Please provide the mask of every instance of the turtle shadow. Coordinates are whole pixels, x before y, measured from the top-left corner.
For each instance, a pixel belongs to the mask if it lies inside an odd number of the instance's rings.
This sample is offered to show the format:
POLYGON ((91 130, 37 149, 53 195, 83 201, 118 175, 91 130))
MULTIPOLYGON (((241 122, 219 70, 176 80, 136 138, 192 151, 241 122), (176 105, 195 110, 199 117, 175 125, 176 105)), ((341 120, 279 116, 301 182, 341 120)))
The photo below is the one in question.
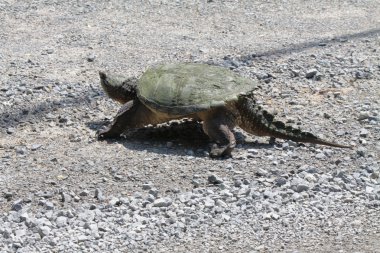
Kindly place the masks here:
MULTIPOLYGON (((104 140, 108 143, 112 143, 117 142, 122 144, 125 148, 135 150, 144 151, 161 154, 168 154, 182 156, 187 156, 190 154, 197 157, 202 157, 206 156, 205 151, 208 151, 210 143, 209 137, 203 132, 201 122, 186 120, 179 122, 170 122, 156 126, 152 126, 150 125, 139 129, 131 130, 123 134, 118 138, 104 140)), ((96 131, 109 124, 109 121, 104 120, 102 121, 94 121, 86 123, 87 127, 96 131)))
MULTIPOLYGON (((170 122, 156 126, 148 126, 143 128, 129 131, 118 138, 104 140, 108 143, 113 143, 117 142, 122 144, 125 148, 133 150, 144 151, 166 155, 188 156, 203 157, 208 157, 208 153, 211 147, 212 143, 207 135, 202 131, 202 123, 200 122, 189 120, 184 120, 182 121, 170 122)), ((253 148, 258 149, 266 149, 273 148, 276 143, 256 140, 248 140, 247 136, 241 129, 234 129, 234 133, 237 145, 245 149, 253 148)), ((109 120, 104 120, 102 121, 94 121, 86 123, 89 128, 96 131, 109 124, 109 120)))

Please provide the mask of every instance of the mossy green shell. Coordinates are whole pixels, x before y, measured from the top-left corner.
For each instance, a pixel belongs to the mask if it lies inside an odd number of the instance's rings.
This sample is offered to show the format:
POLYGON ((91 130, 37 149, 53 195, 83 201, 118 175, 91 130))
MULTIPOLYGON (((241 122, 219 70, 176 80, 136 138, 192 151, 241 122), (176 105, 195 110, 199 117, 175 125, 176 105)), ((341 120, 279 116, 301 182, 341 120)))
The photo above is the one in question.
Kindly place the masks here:
POLYGON ((160 111, 173 114, 189 114, 209 109, 214 107, 223 106, 230 101, 236 101, 240 93, 245 93, 252 90, 256 87, 255 83, 251 80, 243 77, 226 68, 204 64, 186 63, 180 64, 169 64, 157 66, 149 69, 141 76, 138 85, 138 96, 140 100, 150 108, 160 111))

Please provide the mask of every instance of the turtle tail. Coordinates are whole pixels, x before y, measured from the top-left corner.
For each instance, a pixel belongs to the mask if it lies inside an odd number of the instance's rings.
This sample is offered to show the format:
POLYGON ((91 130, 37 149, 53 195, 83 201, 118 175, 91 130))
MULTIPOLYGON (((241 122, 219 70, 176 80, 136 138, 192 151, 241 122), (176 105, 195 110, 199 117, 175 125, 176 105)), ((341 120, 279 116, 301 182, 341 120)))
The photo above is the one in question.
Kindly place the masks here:
POLYGON ((264 110, 257 104, 252 95, 249 94, 245 95, 240 95, 236 106, 240 114, 240 127, 246 131, 252 134, 259 136, 268 136, 276 138, 285 139, 291 140, 296 142, 311 143, 335 147, 342 148, 352 148, 349 146, 343 145, 328 141, 323 140, 319 138, 311 133, 302 131, 286 125, 280 121, 274 121, 274 116, 265 110, 264 110))
POLYGON ((121 76, 106 74, 105 72, 99 71, 99 74, 101 85, 106 94, 112 99, 121 103, 124 104, 129 101, 134 99, 136 96, 136 86, 137 78, 126 78, 121 76))

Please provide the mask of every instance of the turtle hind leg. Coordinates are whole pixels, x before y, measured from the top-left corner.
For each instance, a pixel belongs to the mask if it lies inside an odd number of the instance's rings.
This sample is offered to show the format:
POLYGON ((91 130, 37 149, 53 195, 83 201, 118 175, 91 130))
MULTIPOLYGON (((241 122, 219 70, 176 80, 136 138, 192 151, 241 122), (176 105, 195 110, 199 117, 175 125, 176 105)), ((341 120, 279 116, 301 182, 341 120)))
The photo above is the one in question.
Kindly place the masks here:
POLYGON ((229 157, 236 144, 235 136, 231 130, 235 126, 233 118, 227 112, 222 110, 219 110, 212 113, 203 121, 203 131, 209 136, 211 140, 217 142, 211 148, 210 157, 220 157, 222 156, 229 157))
POLYGON ((144 105, 137 99, 124 103, 115 117, 113 121, 109 126, 104 129, 97 132, 97 138, 100 140, 104 139, 117 138, 124 132, 130 129, 140 128, 146 125, 151 124, 159 123, 157 118, 156 118, 154 113, 144 105))

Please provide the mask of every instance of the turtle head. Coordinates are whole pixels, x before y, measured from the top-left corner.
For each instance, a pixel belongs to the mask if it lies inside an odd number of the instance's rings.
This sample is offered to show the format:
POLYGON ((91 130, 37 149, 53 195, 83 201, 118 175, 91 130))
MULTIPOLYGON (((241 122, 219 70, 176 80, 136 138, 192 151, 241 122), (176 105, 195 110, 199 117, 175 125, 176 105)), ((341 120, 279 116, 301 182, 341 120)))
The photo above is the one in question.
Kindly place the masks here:
POLYGON ((124 104, 127 102, 136 98, 136 93, 137 79, 133 77, 129 78, 124 77, 115 75, 107 74, 105 72, 99 71, 101 85, 106 94, 112 99, 124 104))

